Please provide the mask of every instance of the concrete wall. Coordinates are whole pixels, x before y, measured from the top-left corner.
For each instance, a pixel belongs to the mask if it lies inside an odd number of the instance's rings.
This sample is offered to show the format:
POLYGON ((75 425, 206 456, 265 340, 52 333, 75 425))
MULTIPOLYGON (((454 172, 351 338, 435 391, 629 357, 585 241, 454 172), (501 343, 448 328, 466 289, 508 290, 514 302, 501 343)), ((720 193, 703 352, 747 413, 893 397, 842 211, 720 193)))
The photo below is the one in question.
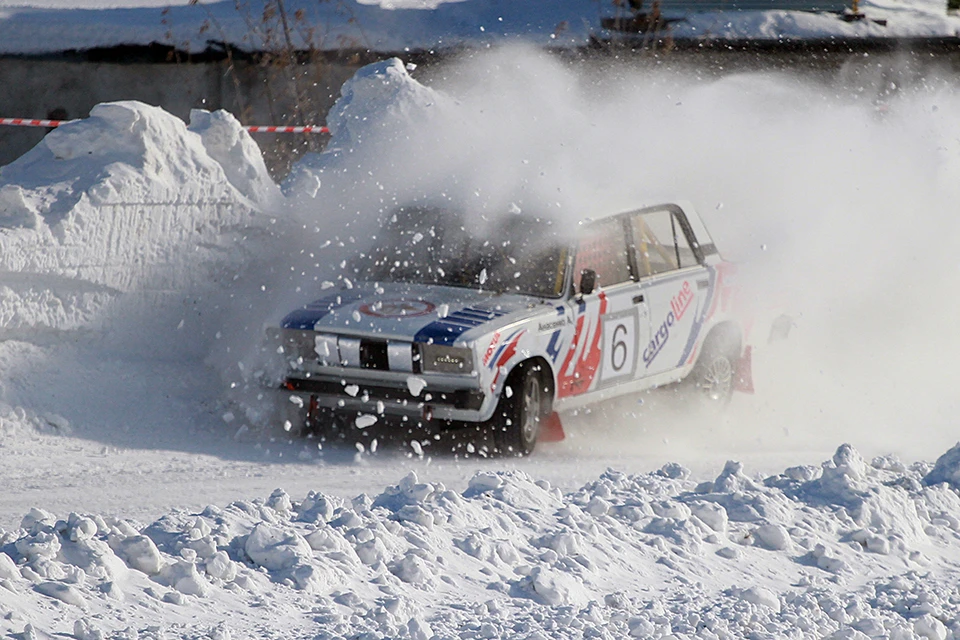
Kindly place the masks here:
MULTIPOLYGON (((173 64, 161 60, 124 62, 122 51, 110 50, 104 62, 79 53, 75 59, 0 57, 0 117, 46 118, 56 109, 65 110, 67 118, 85 118, 93 106, 104 101, 135 99, 160 107, 186 120, 191 108, 226 109, 239 117, 244 124, 298 124, 297 120, 322 124, 342 85, 359 67, 382 56, 360 54, 297 64, 295 79, 302 93, 299 119, 292 99, 294 78, 289 69, 261 65, 252 60, 237 60, 233 66, 226 59, 173 64)), ((589 49, 557 51, 557 55, 571 63, 602 67, 611 63, 636 67, 689 69, 721 75, 737 71, 772 70, 811 74, 852 86, 876 84, 865 89, 879 91, 893 79, 902 86, 928 74, 960 77, 960 38, 906 40, 863 40, 792 43, 743 42, 735 45, 720 43, 706 47, 697 42, 675 42, 668 49, 655 43, 648 49, 633 50, 629 43, 612 43, 589 49)), ((277 134, 254 134, 275 177, 285 176, 291 162, 304 151, 321 149, 325 138, 315 135, 277 134)), ((46 130, 0 126, 0 167, 13 161, 39 142, 46 130)), ((428 84, 448 73, 450 63, 472 53, 467 50, 436 55, 406 54, 405 59, 418 63, 417 78, 428 84)))
MULTIPOLYGON (((292 74, 287 70, 259 65, 252 61, 237 61, 233 66, 226 60, 199 63, 109 62, 57 59, 0 57, 0 117, 48 118, 69 119, 87 117, 92 107, 101 102, 134 99, 161 107, 187 121, 191 108, 225 109, 238 116, 244 124, 297 124, 292 74)), ((339 94, 340 85, 363 63, 357 60, 341 62, 320 61, 296 66, 296 83, 302 92, 300 121, 323 124, 326 113, 339 94)), ((319 148, 320 138, 289 134, 255 134, 271 166, 282 174, 292 155, 310 148, 319 148)), ((47 130, 18 127, 0 126, 0 166, 10 163, 39 142, 47 130)))

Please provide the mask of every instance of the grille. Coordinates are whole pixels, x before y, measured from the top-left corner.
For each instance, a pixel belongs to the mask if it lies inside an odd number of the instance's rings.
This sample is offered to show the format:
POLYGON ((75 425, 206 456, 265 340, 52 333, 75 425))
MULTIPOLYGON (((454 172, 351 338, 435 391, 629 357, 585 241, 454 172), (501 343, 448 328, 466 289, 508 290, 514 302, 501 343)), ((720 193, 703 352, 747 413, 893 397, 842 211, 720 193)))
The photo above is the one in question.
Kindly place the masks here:
POLYGON ((387 343, 386 341, 372 340, 360 340, 360 366, 366 369, 385 370, 389 370, 389 361, 387 343))

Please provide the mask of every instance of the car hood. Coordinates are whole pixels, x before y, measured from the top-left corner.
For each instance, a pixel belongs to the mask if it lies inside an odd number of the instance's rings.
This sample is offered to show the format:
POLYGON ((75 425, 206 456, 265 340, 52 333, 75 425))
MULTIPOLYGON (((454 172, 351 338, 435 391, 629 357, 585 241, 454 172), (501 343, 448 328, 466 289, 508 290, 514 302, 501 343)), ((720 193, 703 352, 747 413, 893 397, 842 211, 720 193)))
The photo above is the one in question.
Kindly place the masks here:
POLYGON ((482 328, 478 333, 485 333, 526 316, 550 303, 535 297, 479 291, 465 288, 400 284, 361 284, 349 289, 341 289, 288 314, 281 323, 282 328, 320 331, 340 334, 451 345, 460 340, 469 340, 472 336, 465 335, 473 329, 482 328))

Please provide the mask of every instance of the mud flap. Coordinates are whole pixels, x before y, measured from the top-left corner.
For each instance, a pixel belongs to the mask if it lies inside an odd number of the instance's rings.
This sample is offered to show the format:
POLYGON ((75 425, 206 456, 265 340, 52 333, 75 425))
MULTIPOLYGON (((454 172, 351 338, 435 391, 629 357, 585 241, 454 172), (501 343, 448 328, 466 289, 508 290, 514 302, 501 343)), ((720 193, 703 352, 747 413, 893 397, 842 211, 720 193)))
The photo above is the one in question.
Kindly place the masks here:
POLYGON ((308 408, 304 423, 304 427, 305 433, 308 433, 315 429, 319 422, 319 407, 316 395, 310 395, 308 408))
POLYGON ((755 392, 752 374, 752 346, 748 344, 745 348, 742 355, 736 364, 734 390, 745 393, 752 394, 755 392))
POLYGON ((538 441, 543 442, 558 442, 565 439, 565 434, 563 430, 561 419, 555 410, 545 417, 541 423, 538 441))

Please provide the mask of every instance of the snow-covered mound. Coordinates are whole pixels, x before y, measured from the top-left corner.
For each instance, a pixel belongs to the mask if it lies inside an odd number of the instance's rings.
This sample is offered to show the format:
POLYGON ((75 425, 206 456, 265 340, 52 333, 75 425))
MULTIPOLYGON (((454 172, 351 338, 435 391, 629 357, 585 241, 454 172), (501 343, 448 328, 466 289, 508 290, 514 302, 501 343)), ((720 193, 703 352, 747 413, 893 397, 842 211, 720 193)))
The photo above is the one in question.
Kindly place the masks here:
POLYGON ((257 213, 278 195, 254 143, 230 114, 195 112, 193 129, 161 109, 134 102, 99 104, 88 119, 71 122, 49 133, 38 146, 0 172, 0 314, 2 331, 23 333, 26 327, 71 330, 98 320, 97 312, 122 293, 164 293, 185 290, 219 277, 217 269, 245 257, 234 229, 254 224, 257 213))
POLYGON ((927 464, 907 468, 892 457, 866 462, 846 444, 821 467, 795 467, 765 479, 747 477, 738 463, 730 462, 715 481, 695 484, 681 465, 669 464, 653 474, 629 475, 612 471, 568 494, 521 472, 479 472, 461 493, 410 474, 377 496, 359 495, 350 500, 312 492, 297 501, 278 488, 270 497, 208 507, 199 513, 174 512, 145 527, 123 519, 74 513, 62 518, 34 508, 16 530, 0 534, 0 632, 28 637, 122 638, 139 637, 288 638, 337 637, 394 638, 733 638, 756 637, 943 639, 960 635, 960 604, 955 597, 960 537, 960 493, 947 484, 923 484, 927 464))
POLYGON ((418 135, 428 135, 434 120, 448 114, 453 106, 452 98, 418 82, 410 76, 408 69, 399 58, 391 59, 362 67, 341 87, 340 96, 328 113, 326 121, 332 136, 325 151, 318 154, 307 154, 296 163, 284 184, 285 194, 314 197, 323 183, 323 172, 349 171, 365 158, 369 158, 401 136, 417 131, 418 135))
POLYGON ((116 402, 117 389, 159 389, 192 378, 217 378, 198 367, 222 328, 222 315, 235 312, 227 302, 243 288, 236 280, 254 263, 270 233, 283 197, 266 169, 258 147, 230 113, 193 111, 191 126, 159 108, 132 101, 97 105, 87 119, 70 122, 50 132, 34 149, 0 171, 0 430, 4 435, 33 432, 65 432, 78 421, 88 428, 127 428, 131 418, 148 425, 136 407, 116 402), (140 352, 153 364, 106 364, 113 351, 126 358, 140 352), (172 376, 160 373, 160 358, 182 368, 172 376), (90 415, 90 407, 100 407, 99 415, 90 415), (75 350, 81 341, 88 346, 86 351, 75 350))

